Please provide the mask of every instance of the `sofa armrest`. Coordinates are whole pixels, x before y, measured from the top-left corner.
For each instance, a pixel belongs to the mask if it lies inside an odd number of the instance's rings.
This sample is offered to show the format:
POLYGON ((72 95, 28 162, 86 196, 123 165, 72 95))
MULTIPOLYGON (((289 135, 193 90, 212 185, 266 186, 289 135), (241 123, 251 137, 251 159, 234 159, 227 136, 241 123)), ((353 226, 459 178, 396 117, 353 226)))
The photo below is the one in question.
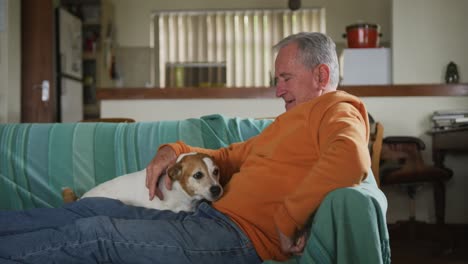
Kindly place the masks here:
POLYGON ((358 187, 346 188, 335 190, 327 196, 316 214, 312 228, 311 236, 309 240, 303 258, 308 256, 315 262, 306 262, 310 263, 390 263, 390 256, 389 239, 385 216, 384 207, 386 208, 386 200, 384 194, 380 195, 372 190, 360 186, 358 187))
MULTIPOLYGON (((290 264, 295 263, 360 263, 390 263, 390 253, 389 238, 385 216, 387 208, 387 201, 384 195, 375 183, 372 174, 359 186, 334 190, 327 195, 317 211, 314 218, 310 236, 303 254, 289 259, 286 263, 290 264)), ((265 261, 269 264, 278 263, 273 261, 265 261)))

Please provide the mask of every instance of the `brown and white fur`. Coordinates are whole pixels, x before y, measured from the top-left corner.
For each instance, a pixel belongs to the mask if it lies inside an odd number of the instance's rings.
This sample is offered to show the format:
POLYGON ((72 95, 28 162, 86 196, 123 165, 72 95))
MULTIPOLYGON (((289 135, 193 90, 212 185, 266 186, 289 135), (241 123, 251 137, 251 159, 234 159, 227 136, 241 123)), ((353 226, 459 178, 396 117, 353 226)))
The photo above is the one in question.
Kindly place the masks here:
POLYGON ((158 183, 158 187, 162 193, 165 199, 161 200, 155 197, 151 202, 148 197, 148 191, 145 185, 146 177, 146 169, 133 173, 117 177, 115 179, 102 183, 84 194, 81 198, 92 197, 104 197, 117 199, 128 205, 140 206, 162 210, 170 210, 175 212, 182 211, 193 211, 198 203, 203 199, 214 201, 223 195, 223 189, 219 183, 219 169, 209 155, 192 152, 194 153, 181 154, 178 158, 175 164, 169 167, 166 174, 161 177, 158 183), (163 177, 170 177, 173 183, 171 190, 166 189, 163 177))

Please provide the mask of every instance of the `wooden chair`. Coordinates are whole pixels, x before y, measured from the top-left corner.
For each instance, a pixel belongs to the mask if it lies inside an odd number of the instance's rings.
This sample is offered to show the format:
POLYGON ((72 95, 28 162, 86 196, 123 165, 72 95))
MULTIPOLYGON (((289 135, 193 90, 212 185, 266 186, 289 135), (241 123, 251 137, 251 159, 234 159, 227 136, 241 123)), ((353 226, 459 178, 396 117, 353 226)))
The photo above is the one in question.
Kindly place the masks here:
POLYGON ((383 143, 381 161, 380 177, 382 185, 398 185, 404 187, 410 200, 409 215, 409 219, 397 221, 396 225, 402 234, 409 240, 418 241, 422 239, 428 239, 432 241, 436 241, 440 244, 435 250, 436 254, 445 254, 454 250, 456 244, 454 238, 454 233, 445 224, 445 182, 449 180, 452 176, 452 171, 447 169, 440 168, 430 165, 424 163, 421 152, 425 147, 424 143, 419 138, 413 137, 397 137, 393 136, 384 138, 383 143), (431 184, 433 187, 436 222, 435 228, 429 230, 427 223, 416 220, 416 203, 415 198, 418 190, 425 184, 431 184))
POLYGON ((369 147, 371 154, 371 166, 377 181, 379 187, 389 185, 398 185, 405 188, 410 199, 410 215, 408 220, 398 221, 394 227, 394 230, 399 230, 395 234, 411 240, 428 238, 432 241, 437 241, 440 243, 439 252, 445 254, 448 252, 452 252, 455 247, 454 233, 444 224, 445 210, 445 182, 449 180, 452 175, 452 171, 425 164, 421 153, 425 146, 423 142, 419 138, 413 137, 387 137, 383 138, 383 125, 377 122, 376 123, 370 115, 371 133, 369 147), (423 185, 428 183, 433 185, 434 193, 434 202, 436 214, 436 220, 437 224, 435 229, 428 229, 427 224, 416 220, 416 211, 415 196, 418 189, 423 185))
POLYGON ((415 221, 415 197, 417 189, 425 183, 429 183, 433 185, 434 193, 434 201, 436 218, 437 224, 443 224, 445 215, 445 182, 449 180, 452 175, 452 171, 448 169, 439 168, 425 163, 422 157, 422 152, 425 148, 424 142, 420 139, 415 137, 401 136, 392 136, 383 139, 383 143, 380 170, 381 185, 400 185, 405 187, 410 200, 410 221, 415 221))
POLYGON ((380 163, 383 140, 384 129, 383 125, 379 122, 373 123, 372 121, 371 126, 371 131, 369 143, 369 149, 371 157, 371 168, 376 180, 378 186, 380 187, 380 163))
POLYGON ((434 201, 436 217, 436 222, 443 225, 445 216, 445 182, 449 180, 452 176, 452 171, 448 169, 425 164, 422 155, 422 151, 426 148, 424 143, 420 138, 405 136, 393 136, 383 138, 383 125, 378 122, 375 122, 373 117, 369 114, 369 120, 371 127, 371 134, 369 144, 369 150, 371 154, 371 167, 379 186, 392 185, 400 185, 405 188, 410 199, 410 214, 409 221, 416 221, 415 216, 415 197, 417 189, 421 187, 424 183, 429 183, 433 185, 434 193, 434 201))

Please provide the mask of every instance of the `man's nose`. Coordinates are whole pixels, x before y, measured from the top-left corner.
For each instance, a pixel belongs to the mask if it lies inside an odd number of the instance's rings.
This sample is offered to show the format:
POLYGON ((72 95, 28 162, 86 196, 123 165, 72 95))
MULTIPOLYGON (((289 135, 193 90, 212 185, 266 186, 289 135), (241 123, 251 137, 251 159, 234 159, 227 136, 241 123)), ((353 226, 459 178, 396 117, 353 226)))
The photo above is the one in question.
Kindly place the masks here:
POLYGON ((280 97, 286 92, 283 85, 280 83, 276 83, 275 90, 276 88, 275 94, 276 92, 276 97, 280 97))

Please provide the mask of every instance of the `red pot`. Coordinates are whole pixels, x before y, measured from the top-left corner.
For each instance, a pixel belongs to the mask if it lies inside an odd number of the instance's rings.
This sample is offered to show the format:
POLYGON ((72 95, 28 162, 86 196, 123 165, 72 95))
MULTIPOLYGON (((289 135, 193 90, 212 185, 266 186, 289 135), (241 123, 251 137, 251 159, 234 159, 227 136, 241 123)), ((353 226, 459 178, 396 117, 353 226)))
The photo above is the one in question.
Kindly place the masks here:
POLYGON ((348 48, 378 48, 379 44, 379 37, 381 37, 380 30, 380 26, 376 24, 360 23, 356 24, 350 25, 346 27, 346 34, 343 34, 343 37, 347 39, 348 48))

